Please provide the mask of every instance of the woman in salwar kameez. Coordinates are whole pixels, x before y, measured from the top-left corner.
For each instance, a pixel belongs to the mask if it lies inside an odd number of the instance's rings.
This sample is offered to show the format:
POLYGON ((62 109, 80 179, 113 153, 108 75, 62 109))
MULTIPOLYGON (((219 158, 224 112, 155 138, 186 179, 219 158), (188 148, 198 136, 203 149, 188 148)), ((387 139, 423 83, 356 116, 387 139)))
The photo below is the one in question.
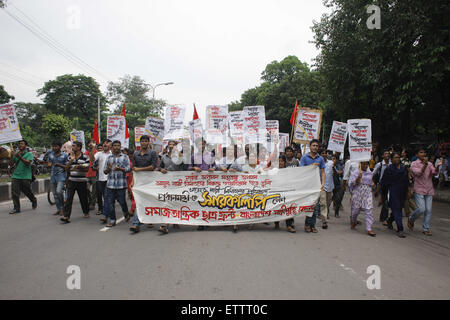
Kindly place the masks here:
POLYGON ((385 186, 388 188, 389 196, 388 204, 392 211, 393 217, 390 217, 387 222, 390 229, 392 229, 392 224, 395 219, 397 227, 397 235, 402 238, 405 238, 402 220, 402 209, 404 206, 408 189, 409 180, 408 177, 408 170, 401 162, 400 154, 396 152, 393 154, 392 163, 385 170, 382 178, 380 184, 385 186))
POLYGON ((366 230, 370 236, 374 237, 377 235, 372 231, 373 217, 372 213, 373 211, 372 184, 373 173, 368 169, 369 163, 367 162, 361 162, 359 169, 354 171, 350 178, 349 185, 352 189, 351 200, 351 228, 355 229, 357 222, 357 218, 361 210, 364 210, 365 217, 366 223, 366 230))

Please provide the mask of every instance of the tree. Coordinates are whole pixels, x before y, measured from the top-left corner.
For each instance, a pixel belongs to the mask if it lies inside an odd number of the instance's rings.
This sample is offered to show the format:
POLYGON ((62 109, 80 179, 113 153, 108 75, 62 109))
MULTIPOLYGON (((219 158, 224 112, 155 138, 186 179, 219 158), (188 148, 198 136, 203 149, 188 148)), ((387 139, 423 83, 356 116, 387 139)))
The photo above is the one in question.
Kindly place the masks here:
POLYGON ((4 86, 2 85, 0 85, 0 104, 2 104, 9 103, 10 101, 15 99, 15 97, 8 94, 4 88, 4 86))
POLYGON ((42 128, 46 132, 48 133, 48 137, 52 140, 62 140, 64 141, 69 138, 69 132, 70 134, 72 124, 70 120, 63 115, 59 115, 48 113, 43 117, 42 128))
POLYGON ((296 100, 298 100, 300 106, 317 109, 322 107, 321 101, 324 95, 321 84, 321 78, 318 72, 310 69, 307 64, 302 62, 296 56, 289 56, 280 61, 274 61, 267 65, 261 76, 262 84, 257 87, 249 89, 242 94, 240 101, 232 102, 229 106, 229 111, 241 110, 244 106, 259 105, 265 105, 266 119, 279 120, 280 132, 284 132, 288 133, 291 131, 290 116, 294 107, 296 100))
POLYGON ((80 75, 74 76, 70 74, 59 76, 54 80, 46 82, 43 87, 37 91, 39 96, 44 96, 43 100, 48 111, 55 114, 59 114, 71 119, 78 117, 79 127, 75 129, 86 131, 92 131, 94 120, 98 113, 98 98, 100 98, 100 107, 103 114, 107 111, 106 104, 106 99, 102 94, 99 88, 99 84, 91 77, 80 75))
POLYGON ((113 114, 120 114, 124 102, 125 104, 127 123, 128 128, 133 128, 139 125, 145 125, 145 119, 149 116, 160 116, 166 104, 165 100, 151 99, 146 95, 151 91, 149 85, 145 83, 145 81, 138 76, 125 75, 125 76, 119 79, 119 82, 109 82, 107 89, 107 96, 109 103, 114 104, 113 114))
POLYGON ((428 1, 413 0, 409 1, 379 0, 375 3, 381 8, 381 29, 369 30, 365 24, 369 16, 366 12, 368 4, 366 0, 325 0, 323 4, 334 9, 332 13, 323 15, 319 22, 315 22, 312 28, 316 46, 322 51, 316 60, 318 69, 324 78, 328 99, 325 111, 326 117, 342 121, 352 118, 372 118, 374 139, 379 141, 385 145, 393 143, 406 144, 423 133, 428 133, 439 139, 449 134, 450 112, 449 100, 450 68, 449 51, 450 25, 449 21, 450 9, 446 0, 428 1))

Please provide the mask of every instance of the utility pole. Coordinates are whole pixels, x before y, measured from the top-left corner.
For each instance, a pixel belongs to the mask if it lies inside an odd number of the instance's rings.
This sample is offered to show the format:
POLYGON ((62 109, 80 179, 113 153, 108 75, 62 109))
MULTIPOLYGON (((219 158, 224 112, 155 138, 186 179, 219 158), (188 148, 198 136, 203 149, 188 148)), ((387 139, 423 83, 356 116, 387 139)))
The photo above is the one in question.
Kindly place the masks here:
POLYGON ((98 97, 98 118, 97 123, 98 129, 99 143, 101 140, 101 124, 100 113, 101 115, 100 110, 100 97, 98 97))

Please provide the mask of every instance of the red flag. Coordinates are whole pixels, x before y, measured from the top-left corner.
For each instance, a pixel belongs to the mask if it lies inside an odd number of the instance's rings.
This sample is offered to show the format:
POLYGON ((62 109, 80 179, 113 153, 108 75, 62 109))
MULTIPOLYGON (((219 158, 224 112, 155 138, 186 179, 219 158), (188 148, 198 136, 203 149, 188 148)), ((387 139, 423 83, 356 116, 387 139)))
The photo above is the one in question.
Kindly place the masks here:
POLYGON ((199 117, 196 110, 195 103, 194 104, 194 109, 193 120, 199 119, 199 117))
POLYGON ((95 118, 94 128, 93 131, 92 135, 92 139, 95 140, 97 145, 100 143, 99 140, 99 136, 97 123, 97 119, 95 118))
POLYGON ((292 114, 291 117, 290 122, 291 126, 294 126, 295 121, 296 121, 298 110, 298 102, 296 99, 296 104, 292 114))
POLYGON ((122 108, 121 115, 121 116, 125 117, 125 139, 128 139, 129 137, 129 133, 126 122, 125 106, 125 103, 124 103, 122 108))

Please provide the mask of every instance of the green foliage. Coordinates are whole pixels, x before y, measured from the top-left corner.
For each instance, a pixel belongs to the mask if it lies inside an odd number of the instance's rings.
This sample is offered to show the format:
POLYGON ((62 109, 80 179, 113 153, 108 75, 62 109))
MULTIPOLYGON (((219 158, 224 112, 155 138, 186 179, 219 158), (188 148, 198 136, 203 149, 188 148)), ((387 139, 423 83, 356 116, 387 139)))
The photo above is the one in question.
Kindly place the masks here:
POLYGON ((280 132, 290 133, 291 128, 289 120, 297 99, 300 106, 317 109, 323 107, 322 102, 324 95, 321 84, 322 79, 318 72, 310 69, 307 64, 302 62, 295 56, 289 56, 280 61, 274 61, 267 65, 265 69, 262 73, 262 85, 248 90, 243 93, 240 102, 236 101, 229 104, 229 111, 242 110, 243 106, 260 105, 264 105, 266 112, 266 119, 279 120, 280 128, 280 132))
POLYGON ((107 90, 107 97, 109 102, 115 106, 113 114, 120 114, 124 102, 125 105, 127 120, 127 124, 129 128, 133 128, 138 125, 144 125, 146 117, 151 116, 157 116, 161 115, 166 103, 164 100, 152 99, 147 96, 150 92, 150 86, 142 79, 138 76, 125 75, 124 77, 120 78, 118 82, 109 82, 107 90))
POLYGON ((381 9, 381 29, 369 30, 366 25, 366 21, 369 16, 365 11, 369 3, 364 0, 326 0, 323 4, 333 8, 333 12, 322 16, 320 22, 314 22, 312 29, 315 35, 315 45, 322 51, 316 60, 318 69, 323 76, 328 96, 325 111, 325 118, 343 121, 352 118, 372 118, 374 139, 386 144, 397 143, 405 144, 416 139, 421 139, 420 135, 427 133, 439 138, 450 135, 449 122, 450 124, 449 87, 450 79, 449 66, 450 8, 447 0, 425 1, 416 0, 408 1, 380 0, 375 2, 381 9))
POLYGON ((4 86, 2 85, 0 85, 0 104, 2 104, 9 103, 10 101, 15 99, 14 96, 9 95, 4 88, 4 86))
POLYGON ((63 115, 59 115, 48 113, 43 117, 42 128, 48 135, 50 139, 57 139, 65 141, 68 140, 72 125, 71 121, 63 115))
POLYGON ((39 96, 44 96, 43 100, 48 111, 54 114, 60 114, 70 119, 78 118, 78 125, 76 129, 86 131, 84 132, 92 131, 94 120, 98 113, 98 99, 100 96, 100 105, 103 119, 107 110, 106 105, 106 99, 102 94, 99 88, 99 84, 91 77, 80 75, 75 76, 70 74, 59 76, 54 80, 46 82, 43 87, 37 91, 39 96))

